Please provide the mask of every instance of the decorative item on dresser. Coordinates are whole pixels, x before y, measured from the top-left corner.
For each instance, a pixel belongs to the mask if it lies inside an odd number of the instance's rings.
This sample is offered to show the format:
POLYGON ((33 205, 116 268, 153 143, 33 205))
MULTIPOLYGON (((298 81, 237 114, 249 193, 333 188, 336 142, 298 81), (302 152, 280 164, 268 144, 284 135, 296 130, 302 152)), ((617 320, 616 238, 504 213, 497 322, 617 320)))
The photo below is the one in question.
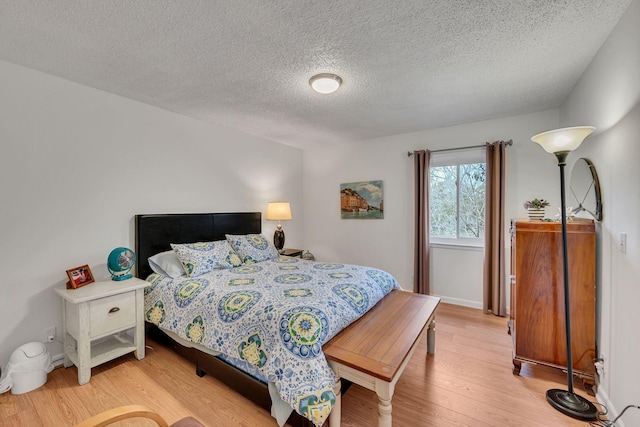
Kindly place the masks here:
MULTIPOLYGON (((572 268, 572 272, 579 273, 571 266, 578 265, 582 269, 595 268, 595 257, 590 260, 586 260, 570 263, 568 247, 568 237, 566 212, 565 177, 564 171, 568 154, 577 148, 596 128, 588 126, 580 126, 554 130, 541 133, 531 137, 532 141, 540 144, 545 151, 555 155, 558 163, 560 174, 561 211, 562 261, 565 335, 566 349, 567 381, 568 390, 556 389, 548 390, 546 394, 547 401, 556 409, 566 415, 583 420, 592 420, 596 419, 598 412, 594 404, 573 392, 573 354, 571 318, 572 317, 571 290, 569 269, 572 268)), ((576 353, 582 358, 585 354, 576 353)), ((575 311, 580 311, 578 306, 575 311)), ((592 304, 596 304, 594 298, 592 304)))
POLYGON ((145 354, 144 339, 143 289, 151 284, 136 277, 118 282, 108 281, 96 282, 91 286, 80 289, 72 289, 56 288, 55 291, 63 298, 63 327, 65 368, 75 364, 78 369, 78 381, 80 385, 87 384, 91 375, 91 368, 133 351, 138 359, 143 359, 145 354), (126 333, 132 330, 132 336, 126 333))
POLYGON ((290 204, 289 202, 269 202, 267 207, 266 218, 268 220, 274 220, 278 222, 274 235, 274 245, 278 251, 282 251, 285 241, 285 235, 280 221, 292 219, 290 204))
POLYGON ((545 215, 545 209, 550 203, 543 199, 534 198, 536 199, 524 202, 524 207, 527 209, 529 220, 534 221, 536 220, 539 221, 543 220, 545 215))

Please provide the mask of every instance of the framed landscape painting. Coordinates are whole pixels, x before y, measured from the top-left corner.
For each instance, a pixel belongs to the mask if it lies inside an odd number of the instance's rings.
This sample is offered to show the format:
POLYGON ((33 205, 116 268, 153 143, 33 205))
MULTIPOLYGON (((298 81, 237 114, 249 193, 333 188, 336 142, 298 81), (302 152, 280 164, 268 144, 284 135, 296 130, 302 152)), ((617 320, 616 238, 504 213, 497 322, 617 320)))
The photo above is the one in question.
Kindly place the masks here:
POLYGON ((380 179, 376 181, 371 181, 340 184, 340 197, 341 219, 384 219, 383 183, 380 179))

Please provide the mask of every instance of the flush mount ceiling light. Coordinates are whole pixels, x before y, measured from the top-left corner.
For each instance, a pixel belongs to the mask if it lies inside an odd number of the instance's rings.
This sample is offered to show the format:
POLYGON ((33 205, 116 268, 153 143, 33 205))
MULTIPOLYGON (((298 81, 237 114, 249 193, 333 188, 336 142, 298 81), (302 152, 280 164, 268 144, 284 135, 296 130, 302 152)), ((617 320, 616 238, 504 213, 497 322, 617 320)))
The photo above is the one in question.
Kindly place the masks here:
POLYGON ((327 94, 335 92, 339 88, 342 83, 342 79, 338 76, 334 74, 326 73, 321 73, 310 78, 309 83, 314 90, 319 93, 323 94, 327 94))

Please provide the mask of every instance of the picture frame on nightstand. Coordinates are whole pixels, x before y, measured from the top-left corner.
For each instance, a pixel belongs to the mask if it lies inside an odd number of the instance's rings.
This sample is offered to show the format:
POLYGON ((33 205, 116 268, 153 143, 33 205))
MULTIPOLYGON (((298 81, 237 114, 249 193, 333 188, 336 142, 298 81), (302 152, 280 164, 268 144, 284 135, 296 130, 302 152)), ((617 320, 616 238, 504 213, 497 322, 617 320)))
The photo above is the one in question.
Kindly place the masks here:
POLYGON ((94 282, 95 280, 93 275, 90 269, 89 265, 85 265, 66 270, 69 281, 65 284, 67 289, 77 289, 84 286, 94 282))

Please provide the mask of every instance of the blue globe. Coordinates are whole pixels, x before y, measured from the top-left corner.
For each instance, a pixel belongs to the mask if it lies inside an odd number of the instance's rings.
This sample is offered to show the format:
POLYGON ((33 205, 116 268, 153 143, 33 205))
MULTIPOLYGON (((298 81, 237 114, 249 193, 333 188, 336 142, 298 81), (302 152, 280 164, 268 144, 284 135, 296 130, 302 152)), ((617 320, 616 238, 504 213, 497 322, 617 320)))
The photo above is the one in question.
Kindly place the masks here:
POLYGON ((133 276, 129 273, 135 264, 136 259, 135 254, 130 248, 120 247, 111 251, 108 257, 107 264, 108 271, 111 273, 112 280, 119 281, 128 279, 133 276))

